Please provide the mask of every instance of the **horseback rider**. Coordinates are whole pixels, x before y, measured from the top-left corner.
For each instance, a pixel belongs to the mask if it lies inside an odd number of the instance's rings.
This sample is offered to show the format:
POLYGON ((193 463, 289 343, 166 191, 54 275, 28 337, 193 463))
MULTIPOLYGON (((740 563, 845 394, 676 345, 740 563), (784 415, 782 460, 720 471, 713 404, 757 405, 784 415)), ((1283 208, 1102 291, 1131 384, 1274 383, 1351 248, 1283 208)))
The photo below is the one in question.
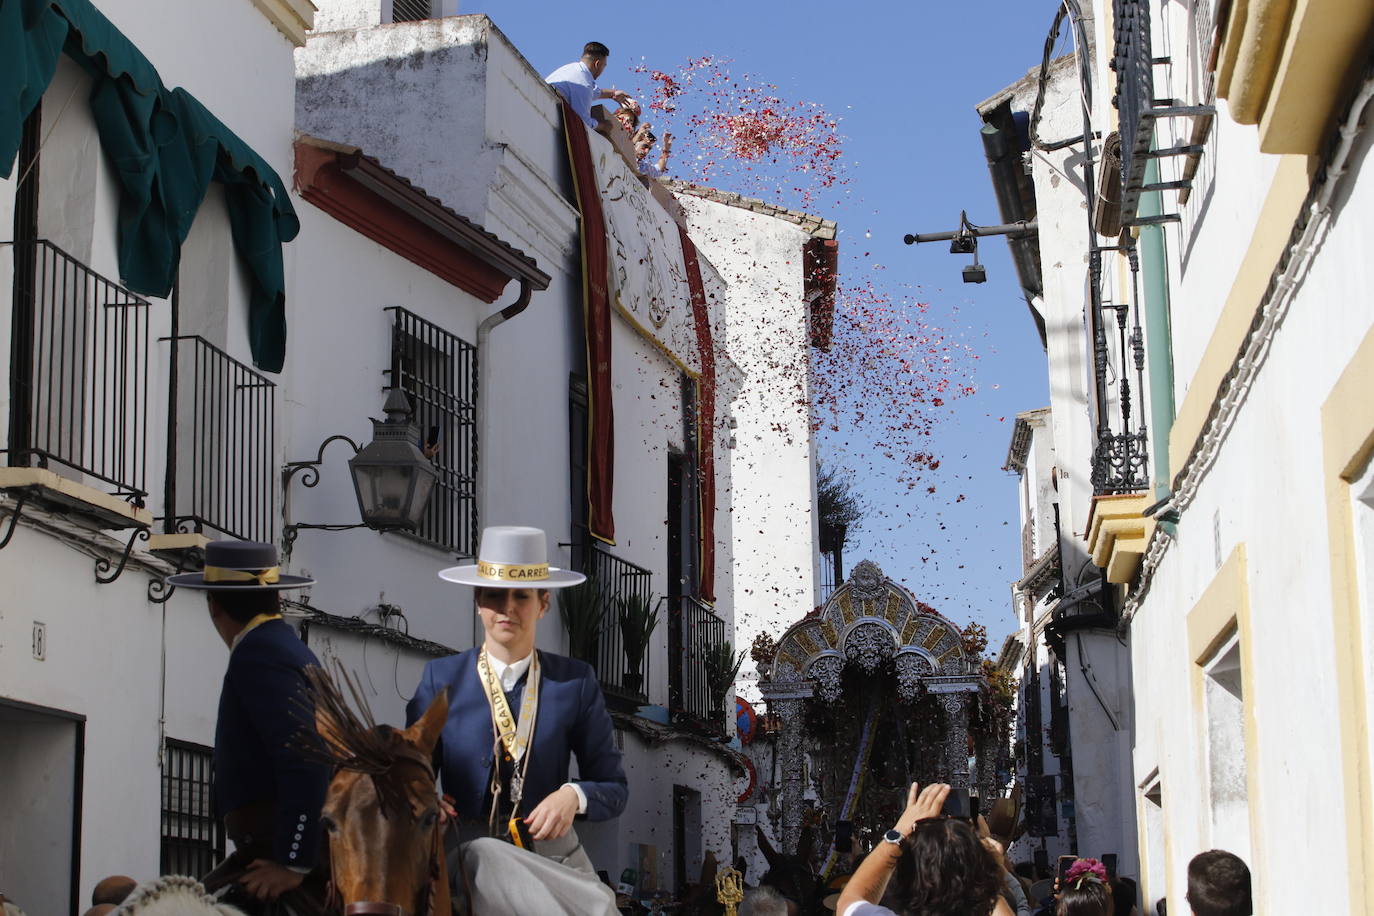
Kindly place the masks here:
POLYGON ((168 585, 205 591, 211 623, 230 651, 219 702, 214 751, 214 800, 236 852, 203 879, 208 891, 235 884, 244 892, 231 900, 238 906, 261 912, 279 899, 297 913, 321 912, 325 878, 316 867, 322 851, 319 817, 329 779, 327 767, 306 757, 294 747, 297 731, 309 721, 304 715, 305 668, 320 663, 281 616, 280 591, 312 585, 314 580, 280 573, 276 547, 268 543, 221 540, 207 544, 203 571, 167 577, 168 585))
POLYGON ((583 574, 548 567, 546 537, 541 529, 509 526, 484 529, 477 563, 443 570, 439 575, 447 581, 473 586, 485 637, 481 646, 429 662, 406 712, 409 724, 419 718, 439 691, 448 688, 449 712, 435 754, 443 790, 453 800, 447 814, 457 819, 461 848, 450 859, 455 891, 470 893, 473 912, 483 914, 616 914, 614 895, 599 879, 572 826, 576 817, 599 822, 619 816, 628 800, 627 782, 602 692, 592 668, 584 662, 535 649, 536 624, 548 611, 551 591, 585 582, 583 574), (577 756, 579 779, 567 779, 571 756, 577 756))

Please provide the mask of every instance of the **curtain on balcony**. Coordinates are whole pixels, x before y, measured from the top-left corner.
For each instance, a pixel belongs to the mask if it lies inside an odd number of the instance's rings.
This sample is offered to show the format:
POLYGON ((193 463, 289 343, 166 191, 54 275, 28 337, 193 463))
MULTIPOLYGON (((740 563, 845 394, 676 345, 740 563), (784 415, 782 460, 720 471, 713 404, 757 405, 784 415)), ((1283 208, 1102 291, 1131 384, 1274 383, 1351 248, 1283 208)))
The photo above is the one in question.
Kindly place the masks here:
POLYGON ((714 604, 716 497, 714 459, 716 375, 715 350, 711 334, 710 319, 697 251, 685 228, 678 226, 701 359, 702 372, 697 379, 697 455, 699 506, 699 565, 700 571, 699 594, 704 601, 714 604))
POLYGON ((223 184, 234 244, 251 280, 249 336, 255 364, 273 373, 282 369, 286 339, 285 286, 281 246, 296 236, 300 224, 277 172, 184 89, 167 89, 149 60, 87 0, 0 0, 0 173, 11 176, 24 120, 31 113, 54 76, 59 54, 66 53, 96 80, 89 102, 106 157, 115 170, 122 189, 117 231, 120 276, 130 290, 166 298, 175 280, 181 248, 212 179, 223 184))
POLYGON ((567 101, 562 100, 564 129, 573 181, 581 215, 581 234, 584 316, 590 421, 587 463, 588 530, 592 537, 609 544, 615 544, 615 528, 613 508, 614 458, 614 426, 611 372, 611 310, 608 292, 608 246, 606 225, 587 132, 581 118, 567 101))

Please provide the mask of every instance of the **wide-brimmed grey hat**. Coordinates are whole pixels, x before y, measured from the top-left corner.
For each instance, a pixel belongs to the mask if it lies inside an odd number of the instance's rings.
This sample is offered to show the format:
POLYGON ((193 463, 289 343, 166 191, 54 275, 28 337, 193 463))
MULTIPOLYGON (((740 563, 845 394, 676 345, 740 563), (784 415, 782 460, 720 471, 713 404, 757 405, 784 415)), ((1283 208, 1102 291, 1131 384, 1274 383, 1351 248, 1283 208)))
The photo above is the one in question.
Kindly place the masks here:
POLYGON ((229 540, 210 541, 205 547, 205 564, 202 572, 178 574, 166 577, 166 583, 171 586, 190 589, 224 591, 261 591, 299 588, 313 584, 315 580, 307 577, 282 574, 279 568, 278 552, 274 545, 261 542, 229 540))
POLYGON ((488 588, 522 588, 557 589, 577 585, 585 581, 585 576, 580 573, 549 566, 547 559, 547 539, 544 531, 538 528, 515 526, 492 526, 484 529, 480 539, 477 563, 443 569, 439 573, 440 578, 458 584, 488 588))

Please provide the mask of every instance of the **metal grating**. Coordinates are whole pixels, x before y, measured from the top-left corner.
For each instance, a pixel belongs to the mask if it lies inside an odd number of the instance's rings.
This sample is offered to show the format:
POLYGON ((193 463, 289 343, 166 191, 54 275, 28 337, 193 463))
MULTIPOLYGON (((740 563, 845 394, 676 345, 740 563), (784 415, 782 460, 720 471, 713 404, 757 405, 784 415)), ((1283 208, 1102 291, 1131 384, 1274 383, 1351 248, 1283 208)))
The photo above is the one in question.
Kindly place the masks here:
POLYGON ((629 677, 619 618, 620 604, 623 599, 652 600, 651 585, 652 574, 649 570, 618 557, 594 541, 583 551, 586 560, 583 572, 597 581, 602 601, 602 626, 598 649, 597 667, 598 677, 606 691, 643 701, 649 692, 652 646, 642 659, 641 680, 637 685, 629 677))
POLYGON ((169 505, 173 506, 171 530, 203 532, 207 530, 230 538, 272 541, 275 527, 275 383, 197 335, 169 339, 177 374, 177 400, 171 404, 180 434, 169 446, 168 473, 174 476, 169 505))
POLYGON ((417 21, 431 18, 432 9, 430 0, 393 0, 392 17, 392 22, 417 21))
POLYGON ((211 748, 167 738, 162 771, 160 873, 200 877, 209 872, 225 855, 226 844, 223 827, 215 815, 211 800, 213 781, 213 753, 211 748))
POLYGON ((388 307, 393 316, 391 385, 401 388, 408 397, 422 440, 419 444, 431 458, 438 475, 435 490, 419 529, 411 535, 467 558, 475 555, 478 532, 476 489, 478 446, 476 415, 477 383, 477 350, 472 344, 400 307, 388 307))
POLYGON ((1113 0, 1115 50, 1111 67, 1116 73, 1117 85, 1113 102, 1119 113, 1121 148, 1121 174, 1123 193, 1121 205, 1121 223, 1129 225, 1136 215, 1153 137, 1154 119, 1152 115, 1154 86, 1149 4, 1148 0, 1113 0))
POLYGON ((7 452, 11 466, 62 466, 104 483, 115 493, 141 506, 146 495, 148 406, 149 301, 101 276, 48 240, 5 242, 13 253, 15 283, 11 353, 10 437, 7 452))
POLYGON ((695 597, 683 596, 677 599, 678 606, 670 617, 671 624, 676 631, 676 642, 679 649, 677 657, 671 658, 670 698, 673 711, 685 715, 691 720, 716 726, 710 719, 721 699, 711 695, 707 678, 706 655, 727 642, 726 622, 695 597))

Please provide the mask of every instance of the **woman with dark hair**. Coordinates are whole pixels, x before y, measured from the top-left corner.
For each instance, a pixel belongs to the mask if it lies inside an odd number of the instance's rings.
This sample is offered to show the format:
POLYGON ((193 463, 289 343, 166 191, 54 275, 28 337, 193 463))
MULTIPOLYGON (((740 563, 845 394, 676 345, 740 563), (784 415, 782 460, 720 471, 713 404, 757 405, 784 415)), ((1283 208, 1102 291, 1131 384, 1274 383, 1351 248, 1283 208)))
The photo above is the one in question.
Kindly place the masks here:
POLYGON ((1068 870, 1059 894, 1055 916, 1112 916, 1114 909, 1112 891, 1108 884, 1105 866, 1097 860, 1079 858, 1068 870))
POLYGON ((895 826, 863 861, 842 894, 835 911, 842 916, 1012 916, 1001 896, 1001 866, 968 820, 940 816, 951 786, 933 783, 920 792, 914 783, 909 791, 907 808, 895 826), (896 872, 890 894, 896 901, 893 910, 879 904, 896 872))

